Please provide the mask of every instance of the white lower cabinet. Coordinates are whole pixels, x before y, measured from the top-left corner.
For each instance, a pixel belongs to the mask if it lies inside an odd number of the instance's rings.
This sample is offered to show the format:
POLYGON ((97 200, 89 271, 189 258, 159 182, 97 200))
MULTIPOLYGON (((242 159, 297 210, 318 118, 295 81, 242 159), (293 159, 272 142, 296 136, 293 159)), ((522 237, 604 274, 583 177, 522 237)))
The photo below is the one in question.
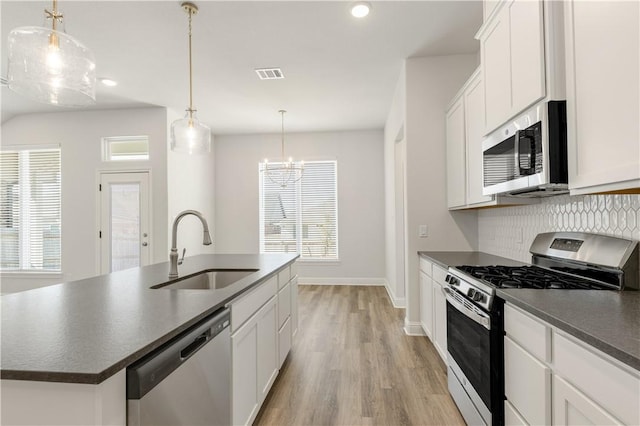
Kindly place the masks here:
MULTIPOLYGON (((517 412, 530 424, 551 424, 551 370, 546 365, 539 361, 507 336, 504 337, 505 393, 512 410, 517 412)), ((508 409, 505 403, 505 412, 508 409)))
POLYGON ((619 424, 640 425, 640 410, 637 405, 640 400, 640 372, 620 363, 597 349, 577 339, 508 303, 505 307, 504 365, 505 369, 505 424, 603 425, 608 424, 619 424))
POLYGON ((422 327, 426 335, 431 339, 433 338, 433 286, 431 277, 421 270, 419 275, 420 277, 420 319, 422 327))
POLYGON ((292 340, 296 335, 298 331, 298 277, 296 273, 294 276, 293 269, 293 264, 291 268, 292 269, 291 290, 291 332, 292 340))
POLYGON ((274 382, 281 366, 290 351, 292 343, 293 325, 297 325, 297 275, 294 275, 295 269, 287 267, 276 276, 269 279, 239 299, 231 302, 232 328, 232 425, 244 425, 252 423, 274 382), (279 284, 280 280, 288 280, 279 284))
POLYGON ((444 294, 443 285, 435 279, 433 281, 433 298, 434 320, 434 324, 433 328, 434 334, 433 342, 441 357, 446 364, 447 358, 447 318, 446 299, 444 294))
POLYGON ((257 332, 257 324, 253 321, 249 321, 232 335, 232 424, 237 425, 242 425, 250 423, 253 417, 257 414, 258 404, 258 386, 257 347, 258 343, 257 332))
POLYGON ((279 368, 278 358, 279 358, 278 344, 276 304, 276 299, 274 297, 257 313, 257 354, 258 400, 260 404, 264 401, 277 375, 279 368))
POLYGON ((595 425, 615 425, 622 424, 608 413, 574 387, 558 376, 554 376, 554 390, 553 394, 554 420, 554 425, 572 426, 595 425))
POLYGON ((420 269, 420 320, 422 328, 427 336, 431 341, 439 354, 445 363, 447 359, 447 345, 446 300, 442 286, 445 285, 446 270, 423 257, 419 259, 420 269))

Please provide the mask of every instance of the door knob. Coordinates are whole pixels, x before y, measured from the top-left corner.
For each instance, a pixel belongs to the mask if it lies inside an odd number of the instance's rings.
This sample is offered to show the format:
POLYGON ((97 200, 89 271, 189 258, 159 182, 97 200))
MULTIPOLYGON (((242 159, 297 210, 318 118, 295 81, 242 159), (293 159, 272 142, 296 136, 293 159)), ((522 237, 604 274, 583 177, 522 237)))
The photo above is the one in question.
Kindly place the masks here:
POLYGON ((143 246, 145 247, 149 245, 148 244, 147 242, 143 242, 142 245, 143 246))

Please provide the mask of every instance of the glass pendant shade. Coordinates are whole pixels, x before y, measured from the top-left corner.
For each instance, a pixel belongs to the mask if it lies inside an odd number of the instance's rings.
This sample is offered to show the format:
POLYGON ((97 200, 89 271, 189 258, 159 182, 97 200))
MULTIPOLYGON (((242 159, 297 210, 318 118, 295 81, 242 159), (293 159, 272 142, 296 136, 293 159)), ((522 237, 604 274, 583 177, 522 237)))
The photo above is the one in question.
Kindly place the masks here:
POLYGON ((195 113, 188 112, 184 118, 174 121, 171 126, 171 151, 182 152, 190 154, 198 154, 209 153, 211 149, 211 129, 196 118, 195 113))
POLYGON ((8 35, 8 73, 7 78, 9 88, 18 93, 48 104, 63 106, 83 106, 95 103, 95 60, 92 52, 76 39, 63 32, 43 27, 31 26, 15 28, 8 35))

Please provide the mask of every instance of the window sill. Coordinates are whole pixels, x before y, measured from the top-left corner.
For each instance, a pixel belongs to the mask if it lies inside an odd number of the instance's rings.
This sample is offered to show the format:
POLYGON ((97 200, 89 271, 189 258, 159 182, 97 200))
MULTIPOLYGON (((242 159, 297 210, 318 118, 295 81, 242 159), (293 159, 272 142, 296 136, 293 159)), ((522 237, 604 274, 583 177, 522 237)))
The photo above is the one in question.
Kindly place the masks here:
POLYGON ((321 259, 308 259, 298 258, 297 262, 298 264, 317 265, 341 265, 341 261, 338 259, 325 260, 321 259))
POLYGON ((63 278, 64 273, 60 272, 48 272, 26 271, 0 271, 0 277, 13 278, 23 278, 28 279, 39 278, 46 279, 63 278))

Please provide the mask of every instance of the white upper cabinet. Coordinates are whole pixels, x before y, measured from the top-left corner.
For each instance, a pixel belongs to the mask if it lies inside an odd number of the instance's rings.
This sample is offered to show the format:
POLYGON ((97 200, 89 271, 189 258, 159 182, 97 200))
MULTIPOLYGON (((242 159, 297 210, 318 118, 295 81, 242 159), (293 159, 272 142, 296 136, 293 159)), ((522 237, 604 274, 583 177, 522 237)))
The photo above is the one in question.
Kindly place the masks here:
POLYGON ((467 205, 474 205, 480 203, 486 203, 494 200, 494 196, 487 196, 483 195, 482 144, 485 125, 484 88, 481 72, 477 71, 469 80, 464 91, 466 150, 467 171, 466 176, 467 187, 466 200, 467 205))
POLYGON ((482 143, 485 125, 484 90, 482 75, 479 68, 467 81, 451 103, 446 113, 447 149, 447 182, 448 204, 449 209, 473 208, 496 204, 494 196, 485 196, 481 193, 483 188, 482 175, 482 143))
POLYGON ((481 60, 485 86, 486 125, 484 134, 489 133, 523 110, 545 96, 545 48, 543 3, 539 0, 506 0, 497 5, 496 9, 477 34, 481 44, 481 60))
POLYGON ((567 101, 569 177, 569 187, 572 194, 578 194, 613 191, 627 191, 640 188, 640 85, 640 45, 640 3, 636 1, 566 1, 564 5, 567 87, 567 101))
POLYGON ((463 97, 459 97, 447 112, 446 117, 446 128, 447 146, 446 150, 448 207, 452 208, 464 206, 466 201, 465 167, 466 163, 465 156, 465 122, 463 97))

